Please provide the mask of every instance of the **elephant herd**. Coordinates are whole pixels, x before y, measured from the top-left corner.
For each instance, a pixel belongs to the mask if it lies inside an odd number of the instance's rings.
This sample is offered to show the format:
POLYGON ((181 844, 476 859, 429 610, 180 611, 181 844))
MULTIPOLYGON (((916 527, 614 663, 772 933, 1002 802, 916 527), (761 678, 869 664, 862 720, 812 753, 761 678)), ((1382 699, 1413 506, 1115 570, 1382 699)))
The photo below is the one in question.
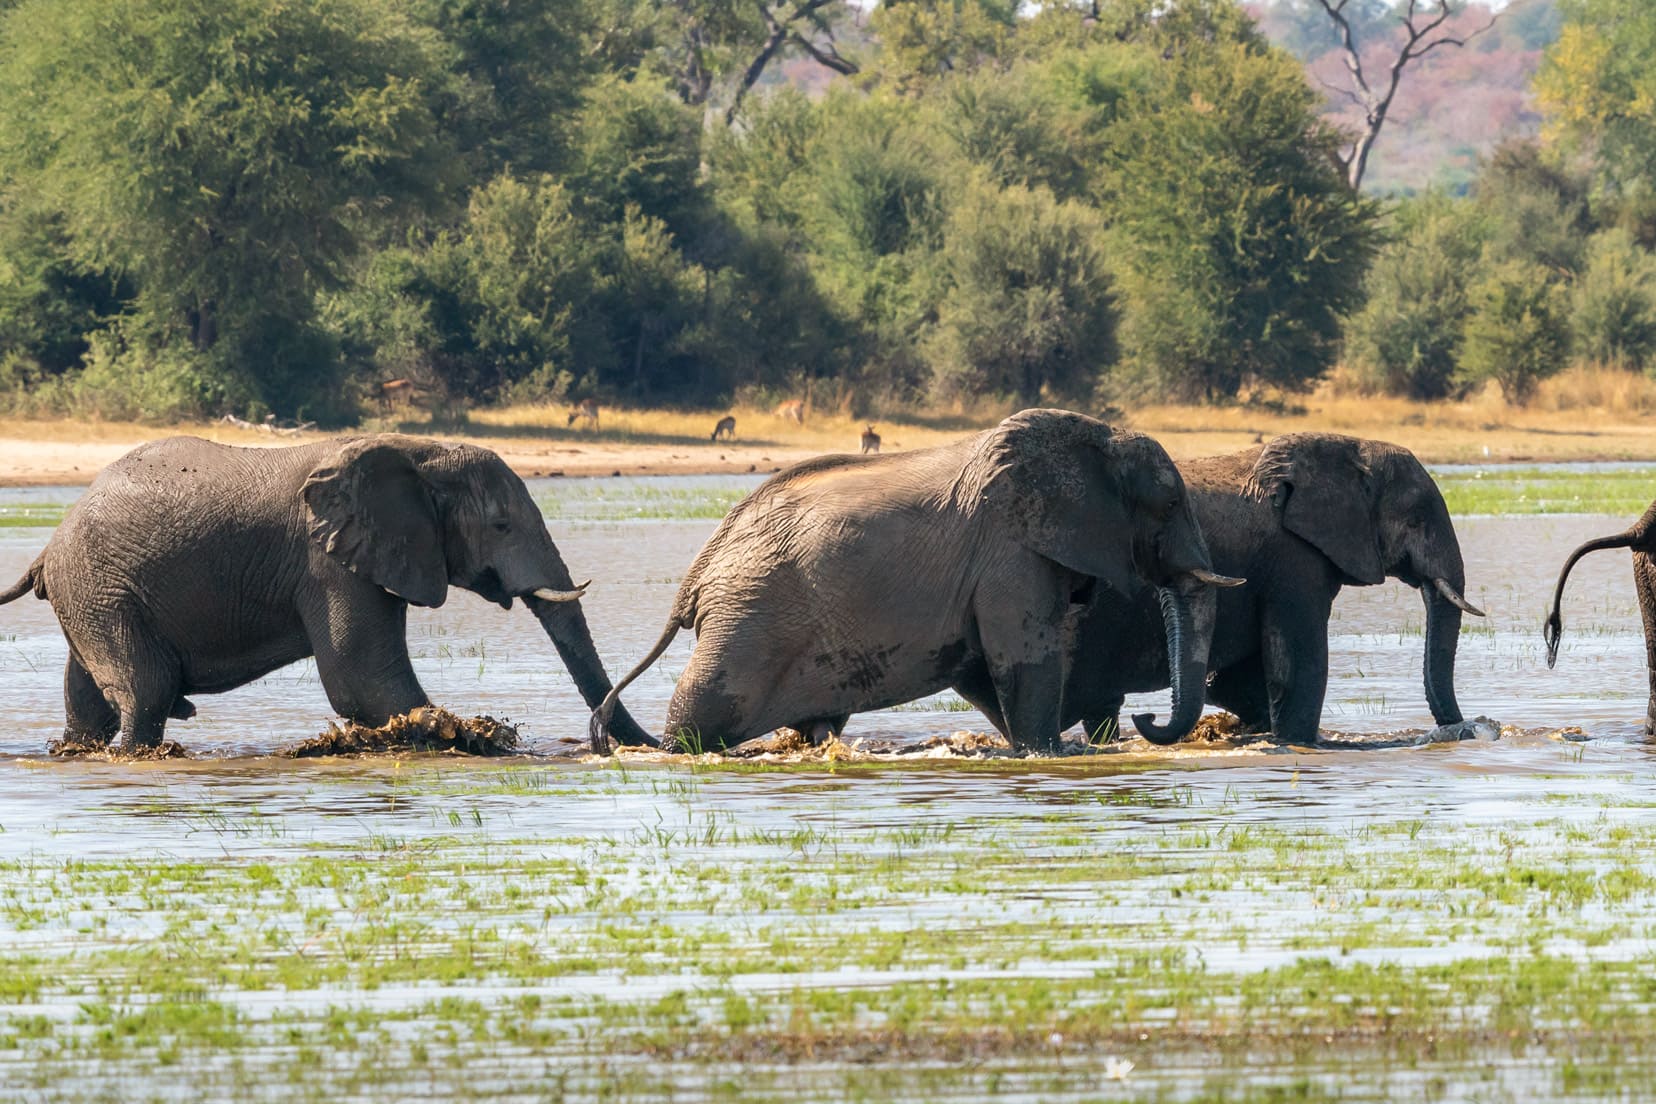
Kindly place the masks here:
MULTIPOLYGON (((732 509, 686 571, 657 646, 613 688, 587 628, 577 587, 524 483, 490 450, 391 434, 272 449, 241 449, 183 436, 140 446, 101 473, 0 605, 30 593, 51 603, 70 646, 64 681, 66 736, 79 743, 158 745, 167 721, 195 715, 190 695, 221 693, 311 655, 333 710, 369 726, 428 703, 405 644, 407 605, 441 607, 453 585, 509 608, 520 600, 542 624, 592 712, 591 742, 701 749, 725 748, 785 725, 820 741, 841 732, 851 716, 953 688, 1021 750, 1058 753, 1061 732, 1080 720, 1092 737, 1113 737, 1125 694, 1172 687, 1171 716, 1132 718, 1146 739, 1168 745, 1191 733, 1207 700, 1234 712, 1246 729, 1296 743, 1315 740, 1328 679, 1328 618, 1340 587, 1398 579, 1420 591, 1426 610, 1424 695, 1438 724, 1460 722, 1453 671, 1462 614, 1482 615, 1466 601, 1464 563, 1447 507, 1427 471, 1405 448, 1315 432, 1288 435, 1239 453, 1175 464, 1155 440, 1070 411, 1026 410, 960 443, 903 453, 826 456, 784 469, 732 509), (697 639, 657 737, 644 731, 618 696, 686 627, 697 639)), ((1632 547, 1648 637, 1656 607, 1656 505, 1628 532, 1581 546, 1563 569, 1547 630, 1550 663, 1556 654, 1563 585, 1576 558, 1599 547, 1632 547)))

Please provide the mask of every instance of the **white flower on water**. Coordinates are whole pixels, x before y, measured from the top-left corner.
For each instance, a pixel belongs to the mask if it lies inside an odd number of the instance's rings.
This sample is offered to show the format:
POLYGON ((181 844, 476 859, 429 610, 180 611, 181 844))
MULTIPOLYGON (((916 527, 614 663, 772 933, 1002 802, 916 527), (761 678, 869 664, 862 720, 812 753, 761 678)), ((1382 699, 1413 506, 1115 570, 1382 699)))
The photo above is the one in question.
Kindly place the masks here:
POLYGON ((1105 1059, 1105 1076, 1107 1080, 1114 1080, 1125 1081, 1134 1067, 1134 1063, 1130 1060, 1114 1058, 1105 1059))

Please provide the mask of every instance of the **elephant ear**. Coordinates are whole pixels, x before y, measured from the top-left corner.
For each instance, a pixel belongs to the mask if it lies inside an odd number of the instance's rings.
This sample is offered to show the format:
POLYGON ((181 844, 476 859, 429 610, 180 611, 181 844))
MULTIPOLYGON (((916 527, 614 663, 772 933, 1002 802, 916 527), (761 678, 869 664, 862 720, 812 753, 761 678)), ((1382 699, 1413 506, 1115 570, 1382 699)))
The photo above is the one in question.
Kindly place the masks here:
POLYGON ((1132 565, 1132 529, 1123 493, 1112 429, 1103 422, 1066 411, 1031 410, 1014 415, 988 434, 968 466, 968 481, 979 481, 981 506, 1020 544, 1076 573, 1097 578, 1122 595, 1132 595, 1142 584, 1132 565))
POLYGON ((1359 585, 1380 584, 1385 578, 1374 515, 1373 474, 1363 460, 1357 439, 1327 435, 1292 434, 1277 438, 1264 448, 1254 468, 1253 481, 1257 492, 1272 499, 1280 514, 1283 527, 1319 549, 1342 573, 1359 585))
POLYGON ((349 443, 310 473, 301 491, 310 537, 333 559, 387 591, 416 605, 438 608, 447 599, 448 575, 437 511, 429 489, 412 459, 401 447, 371 437, 349 443))

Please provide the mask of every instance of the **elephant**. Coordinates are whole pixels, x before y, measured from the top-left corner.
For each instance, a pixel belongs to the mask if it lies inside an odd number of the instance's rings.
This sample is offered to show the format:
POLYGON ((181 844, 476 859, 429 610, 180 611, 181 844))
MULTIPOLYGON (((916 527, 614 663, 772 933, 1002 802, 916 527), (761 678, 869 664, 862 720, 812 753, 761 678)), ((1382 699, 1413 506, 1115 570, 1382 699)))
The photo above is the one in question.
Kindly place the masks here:
POLYGON ((1632 550, 1633 572, 1645 637, 1650 688, 1644 727, 1646 736, 1656 735, 1656 559, 1656 500, 1631 527, 1621 533, 1589 540, 1575 549, 1567 559, 1558 577, 1552 604, 1544 629, 1548 668, 1555 667, 1562 634, 1561 603, 1567 579, 1576 562, 1587 554, 1605 549, 1628 548, 1632 550))
POLYGON ((945 688, 969 665, 989 671, 1001 729, 1016 748, 1051 753, 1059 751, 1059 701, 1065 675, 1067 611, 1102 586, 1126 593, 1147 585, 1159 594, 1173 670, 1197 680, 1176 681, 1172 716, 1164 727, 1146 713, 1134 719, 1148 736, 1166 742, 1182 738, 1200 717, 1200 681, 1214 606, 1214 587, 1239 583, 1215 573, 1178 471, 1156 441, 1065 410, 1027 410, 974 437, 941 447, 888 455, 827 455, 793 466, 766 481, 730 512, 697 556, 680 585, 666 629, 650 654, 616 685, 592 718, 593 748, 605 751, 611 712, 625 687, 660 656, 681 628, 694 628, 697 645, 670 701, 663 746, 723 748, 787 725, 819 741, 841 732, 851 714, 896 705, 945 688))
MULTIPOLYGON (((1235 454, 1186 461, 1179 465, 1216 571, 1248 579, 1245 586, 1220 593, 1210 646, 1207 698, 1236 714, 1248 731, 1271 732, 1284 742, 1312 743, 1317 737, 1328 677, 1328 622, 1333 601, 1343 586, 1379 584, 1390 576, 1421 590, 1426 610, 1424 686, 1429 709, 1440 726, 1462 721, 1454 690, 1454 666, 1461 614, 1483 615, 1464 599, 1464 564, 1448 510, 1430 475, 1409 450, 1383 442, 1322 433, 1295 433, 1235 454)), ((1063 696, 1062 725, 1083 721, 1090 737, 1113 736, 1124 694, 1169 687, 1156 591, 1142 585, 1128 597, 1100 590, 1078 614, 1063 696)), ((991 675, 979 662, 954 686, 958 693, 992 717, 996 704, 991 675)))
MULTIPOLYGON (((546 630, 589 706, 598 704, 611 688, 579 604, 585 585, 576 588, 526 487, 496 454, 486 449, 389 434, 328 440, 289 448, 237 448, 187 436, 158 440, 129 452, 100 473, 17 584, 0 593, 0 605, 32 592, 51 603, 71 649, 65 672, 66 737, 106 745, 118 735, 132 748, 159 745, 168 719, 189 719, 196 711, 186 694, 226 692, 293 661, 312 656, 329 702, 345 718, 373 726, 429 702, 410 665, 405 636, 407 606, 441 607, 452 584, 507 608, 520 598, 546 630)), ((630 717, 617 719, 618 738, 628 743, 654 743, 630 717)))

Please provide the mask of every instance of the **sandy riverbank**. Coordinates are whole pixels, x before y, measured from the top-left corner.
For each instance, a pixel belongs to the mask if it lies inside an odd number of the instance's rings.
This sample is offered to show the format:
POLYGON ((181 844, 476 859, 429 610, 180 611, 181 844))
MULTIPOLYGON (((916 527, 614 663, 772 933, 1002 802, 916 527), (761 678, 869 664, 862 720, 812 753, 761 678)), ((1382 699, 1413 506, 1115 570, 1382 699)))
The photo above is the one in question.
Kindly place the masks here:
MULTIPOLYGON (((1532 463, 1579 460, 1656 461, 1656 422, 1625 411, 1519 411, 1473 402, 1426 405, 1397 400, 1345 398, 1306 402, 1303 412, 1281 413, 1246 407, 1157 406, 1130 411, 1125 424, 1156 436, 1177 459, 1224 453, 1288 432, 1326 430, 1396 441, 1431 463, 1532 463)), ((719 413, 604 410, 601 429, 568 428, 562 409, 516 408, 475 412, 462 429, 437 429, 419 420, 373 423, 359 432, 392 429, 492 447, 524 477, 769 472, 822 453, 856 451, 865 423, 844 417, 811 417, 801 426, 755 411, 738 411, 738 438, 712 443, 707 437, 719 413)), ((163 428, 132 424, 0 419, 0 486, 86 484, 110 461, 142 442, 175 433, 191 433, 230 444, 271 448, 320 438, 324 433, 282 437, 215 424, 163 428)), ((925 447, 951 441, 995 420, 991 412, 978 418, 948 417, 876 422, 886 452, 925 447)))

